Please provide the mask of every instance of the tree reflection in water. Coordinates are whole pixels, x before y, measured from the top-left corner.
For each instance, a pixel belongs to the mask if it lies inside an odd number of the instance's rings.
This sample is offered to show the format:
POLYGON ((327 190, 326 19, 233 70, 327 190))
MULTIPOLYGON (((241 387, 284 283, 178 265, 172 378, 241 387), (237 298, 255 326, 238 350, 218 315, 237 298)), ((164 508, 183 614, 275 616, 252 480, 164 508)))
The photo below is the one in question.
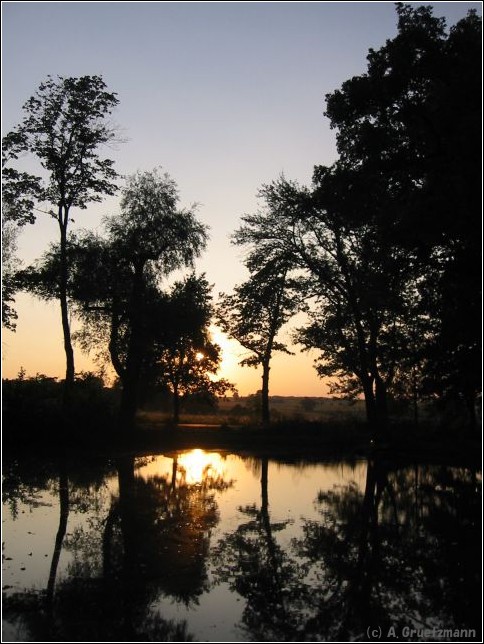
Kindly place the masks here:
POLYGON ((123 457, 116 462, 118 494, 112 495, 107 513, 105 504, 97 501, 88 485, 82 493, 78 486, 75 490, 75 498, 78 504, 86 500, 94 511, 86 522, 65 537, 69 504, 66 470, 62 470, 59 489, 60 520, 47 589, 44 593, 33 592, 17 593, 4 598, 4 616, 13 621, 21 618, 31 641, 191 641, 185 622, 166 621, 151 605, 161 596, 170 596, 185 603, 196 602, 199 595, 209 588, 206 565, 211 530, 219 521, 215 492, 227 489, 232 484, 206 466, 201 473, 201 478, 192 484, 187 482, 186 469, 179 466, 175 456, 170 476, 156 474, 146 479, 135 475, 135 458, 123 457), (56 573, 62 543, 73 555, 66 577, 56 583, 56 573))
POLYGON ((322 636, 326 639, 366 639, 368 626, 380 626, 386 633, 392 626, 401 634, 403 628, 475 628, 479 634, 479 575, 480 563, 470 558, 475 556, 480 538, 478 522, 469 518, 479 516, 479 487, 473 472, 443 467, 392 469, 388 463, 372 460, 368 464, 364 495, 352 484, 317 496, 323 522, 306 521, 303 538, 294 543, 300 556, 306 559, 306 573, 315 575, 320 591, 317 601, 313 603, 313 615, 306 625, 306 634, 309 638, 322 636))
POLYGON ((286 523, 270 524, 267 495, 267 463, 262 460, 261 507, 241 508, 242 512, 252 518, 222 540, 216 550, 219 580, 226 581, 248 601, 241 621, 252 639, 263 641, 343 641, 366 640, 368 626, 380 626, 385 634, 392 627, 401 634, 403 628, 473 628, 480 638, 480 562, 475 559, 480 550, 480 484, 475 473, 469 470, 435 466, 398 468, 379 460, 369 460, 364 491, 353 482, 318 494, 315 503, 321 515, 321 520, 304 520, 302 536, 292 540, 292 545, 285 550, 275 542, 274 533, 285 528, 286 523))
MULTIPOLYGON (((164 459, 162 470, 159 459, 124 457, 110 463, 80 464, 61 459, 37 466, 19 461, 4 464, 4 500, 13 517, 20 518, 27 507, 36 513, 52 498, 57 499, 52 528, 51 559, 45 559, 44 588, 17 592, 7 586, 3 594, 3 614, 8 624, 18 626, 17 640, 52 641, 185 641, 197 627, 196 608, 214 610, 207 598, 218 581, 228 588, 227 612, 239 621, 245 639, 264 641, 365 640, 367 626, 394 627, 474 628, 480 638, 480 477, 472 469, 437 466, 400 466, 381 460, 370 460, 361 487, 344 476, 345 483, 320 493, 310 485, 308 499, 315 500, 312 512, 301 497, 292 508, 292 515, 305 514, 306 518, 291 520, 279 508, 276 520, 274 492, 269 480, 273 471, 268 458, 249 460, 261 487, 254 498, 250 483, 246 495, 242 477, 233 492, 240 502, 236 528, 230 504, 224 536, 214 545, 211 536, 219 522, 218 495, 231 486, 223 468, 201 450, 164 459), (245 599, 242 615, 230 601, 245 599), (179 608, 190 622, 178 621, 179 608), (177 610, 169 609, 174 599, 177 610)), ((293 469, 286 465, 277 476, 282 485, 291 485, 293 469)), ((321 464, 311 471, 325 477, 329 466, 321 464)), ((18 588, 25 578, 15 572, 18 588)), ((13 574, 13 561, 5 561, 6 567, 13 574)))
POLYGON ((243 614, 243 627, 255 641, 284 641, 290 638, 295 640, 300 633, 300 618, 305 610, 305 587, 300 585, 299 564, 277 542, 274 534, 285 529, 290 520, 275 523, 270 521, 268 482, 268 472, 269 462, 266 456, 259 461, 252 461, 253 468, 260 471, 261 497, 260 508, 255 505, 238 508, 248 520, 240 524, 235 532, 229 534, 220 542, 215 550, 213 560, 217 562, 216 575, 218 582, 228 582, 231 588, 246 599, 246 604, 243 614))

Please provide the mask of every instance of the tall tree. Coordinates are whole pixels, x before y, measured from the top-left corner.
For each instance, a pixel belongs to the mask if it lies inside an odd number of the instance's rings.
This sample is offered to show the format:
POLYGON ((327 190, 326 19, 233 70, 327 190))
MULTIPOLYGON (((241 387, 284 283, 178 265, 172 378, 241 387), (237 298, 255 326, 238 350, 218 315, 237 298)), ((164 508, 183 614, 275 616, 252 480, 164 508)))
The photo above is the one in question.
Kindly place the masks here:
POLYGON ((298 235, 298 252, 309 273, 308 292, 314 297, 315 305, 310 315, 310 324, 300 332, 299 339, 306 348, 318 348, 322 352, 316 362, 320 376, 339 376, 338 390, 351 395, 363 392, 368 419, 378 432, 384 431, 387 418, 387 396, 394 383, 399 364, 410 351, 407 321, 416 308, 413 287, 416 273, 415 258, 396 241, 384 234, 377 222, 368 217, 362 217, 358 205, 359 189, 352 195, 352 174, 337 164, 331 168, 317 168, 311 206, 302 215, 297 225, 298 235))
POLYGON ((242 218, 243 224, 233 235, 233 243, 249 249, 245 262, 250 277, 243 283, 235 287, 233 295, 221 294, 217 311, 217 320, 222 330, 252 353, 241 361, 242 365, 255 367, 262 366, 262 394, 261 419, 264 426, 270 423, 269 388, 270 362, 274 351, 290 352, 284 343, 277 339, 277 335, 282 327, 297 309, 298 299, 293 280, 289 279, 291 255, 282 251, 279 243, 272 244, 265 233, 277 215, 268 193, 262 188, 258 195, 264 200, 263 206, 259 212, 254 215, 247 215, 242 218))
POLYGON ((291 354, 283 342, 277 340, 276 337, 282 326, 288 319, 293 309, 294 300, 289 297, 285 270, 278 274, 264 275, 260 273, 253 275, 244 283, 235 287, 232 295, 221 293, 217 310, 217 323, 228 336, 236 340, 246 349, 250 351, 250 355, 241 361, 241 365, 253 367, 262 366, 261 413, 262 423, 267 426, 270 422, 269 387, 270 364, 274 351, 280 351, 291 354))
POLYGON ((34 156, 41 165, 43 178, 35 177, 9 167, 5 169, 8 186, 7 196, 10 207, 20 216, 34 217, 35 202, 47 204, 48 212, 58 223, 60 238, 60 260, 58 280, 58 295, 60 303, 66 363, 66 396, 74 380, 75 375, 74 358, 69 321, 67 289, 69 270, 67 258, 68 228, 72 219, 71 208, 85 209, 90 202, 100 201, 104 195, 113 195, 117 188, 115 181, 117 177, 112 160, 101 158, 99 152, 101 146, 113 141, 115 133, 107 120, 118 103, 116 94, 108 92, 101 76, 85 76, 77 78, 49 77, 41 84, 37 91, 23 106, 25 115, 23 121, 3 139, 3 144, 7 159, 15 161, 21 153, 28 153, 34 156), (24 195, 17 207, 13 206, 15 195, 24 195))
MULTIPOLYGON (((181 268, 193 266, 193 262, 205 247, 207 236, 206 227, 195 218, 195 206, 187 209, 178 209, 179 196, 176 184, 167 174, 161 175, 155 170, 151 172, 138 173, 130 177, 123 192, 120 215, 107 221, 108 234, 118 257, 127 264, 130 273, 129 294, 126 304, 126 312, 129 322, 126 357, 122 378, 123 383, 122 414, 129 423, 133 420, 138 403, 138 391, 147 337, 146 330, 145 300, 149 276, 155 274, 161 277, 181 268)), ((116 333, 112 326, 111 340, 116 343, 116 333)))
MULTIPOLYGON (((402 347, 402 325, 396 317, 404 308, 399 294, 411 274, 407 259, 398 250, 387 245, 382 255, 377 229, 371 222, 359 221, 352 213, 347 193, 346 173, 337 166, 319 170, 319 182, 312 192, 282 177, 262 189, 270 209, 267 218, 251 218, 247 220, 252 240, 261 255, 283 263, 290 271, 290 277, 298 286, 296 291, 310 301, 310 324, 297 338, 305 347, 321 349, 321 356, 317 367, 320 375, 344 378, 344 391, 364 391, 368 420, 377 428, 385 423, 387 390, 392 380, 396 362, 402 347)), ((297 300, 292 299, 292 306, 297 305, 297 300)))
POLYGON ((413 371, 412 387, 424 385, 426 372, 429 391, 444 387, 467 399, 471 412, 479 386, 479 345, 480 253, 476 239, 480 239, 480 145, 480 21, 472 13, 447 33, 444 20, 433 17, 431 8, 398 4, 398 34, 378 51, 370 50, 367 73, 344 82, 342 88, 327 96, 327 115, 336 129, 340 159, 331 167, 315 167, 312 192, 282 179, 264 188, 273 216, 261 224, 254 239, 261 254, 287 258, 293 272, 303 271, 306 291, 315 301, 311 323, 299 336, 304 346, 320 348, 319 374, 342 377, 345 391, 364 392, 369 420, 382 430, 385 424, 387 392, 401 385, 405 370, 413 371))
POLYGON ((481 264, 481 183, 482 179, 481 130, 482 94, 481 21, 473 11, 447 32, 445 20, 433 16, 431 8, 398 3, 398 35, 376 51, 369 50, 367 72, 345 82, 340 89, 327 96, 327 115, 338 132, 337 141, 342 163, 360 178, 359 198, 361 215, 377 223, 384 243, 389 239, 416 257, 420 265, 419 291, 422 313, 433 320, 433 332, 428 337, 428 356, 425 369, 426 391, 466 398, 472 419, 476 393, 480 390, 481 264))

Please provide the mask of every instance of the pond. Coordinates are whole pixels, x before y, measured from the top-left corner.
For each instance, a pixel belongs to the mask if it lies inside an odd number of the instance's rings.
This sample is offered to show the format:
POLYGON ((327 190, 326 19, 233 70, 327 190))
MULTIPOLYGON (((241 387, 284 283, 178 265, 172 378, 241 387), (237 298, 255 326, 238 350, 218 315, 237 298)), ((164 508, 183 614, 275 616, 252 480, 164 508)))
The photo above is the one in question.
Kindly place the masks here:
POLYGON ((463 640, 481 639, 481 474, 473 468, 421 464, 401 465, 380 460, 288 463, 271 459, 197 450, 139 457, 131 456, 88 462, 84 458, 43 461, 25 458, 4 462, 3 502, 3 641, 248 641, 463 640))

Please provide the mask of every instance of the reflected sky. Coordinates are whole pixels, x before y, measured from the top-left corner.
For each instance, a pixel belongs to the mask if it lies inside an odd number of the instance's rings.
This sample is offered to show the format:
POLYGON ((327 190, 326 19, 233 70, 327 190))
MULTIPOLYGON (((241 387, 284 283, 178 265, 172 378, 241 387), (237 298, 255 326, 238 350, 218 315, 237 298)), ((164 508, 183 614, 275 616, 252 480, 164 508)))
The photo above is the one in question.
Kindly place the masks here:
POLYGON ((140 457, 130 456, 82 467, 80 463, 56 462, 36 468, 35 463, 7 462, 4 466, 3 555, 4 641, 68 641, 72 639, 114 641, 156 640, 161 641, 302 641, 338 638, 342 642, 362 636, 363 620, 384 615, 400 628, 413 623, 425 610, 425 624, 473 626, 479 612, 480 512, 481 473, 464 468, 415 465, 405 467, 377 462, 282 463, 271 459, 195 450, 140 457), (79 622, 79 601, 89 607, 89 619, 79 622), (67 481, 67 493, 59 497, 59 488, 67 481), (48 600, 49 574, 54 596, 48 600), (69 516, 63 533, 62 511, 69 516), (58 563, 55 544, 60 547, 58 563))

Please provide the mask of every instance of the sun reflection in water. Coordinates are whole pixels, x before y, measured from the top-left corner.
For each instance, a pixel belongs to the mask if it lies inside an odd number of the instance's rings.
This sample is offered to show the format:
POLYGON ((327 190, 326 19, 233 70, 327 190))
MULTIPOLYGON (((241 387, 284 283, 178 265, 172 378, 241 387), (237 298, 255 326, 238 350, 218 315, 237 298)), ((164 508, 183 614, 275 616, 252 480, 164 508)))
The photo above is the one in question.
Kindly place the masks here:
POLYGON ((194 449, 192 451, 179 455, 177 461, 179 468, 183 470, 186 483, 191 484, 201 483, 207 476, 214 478, 222 477, 224 472, 224 463, 222 457, 219 453, 208 453, 201 449, 194 449))

